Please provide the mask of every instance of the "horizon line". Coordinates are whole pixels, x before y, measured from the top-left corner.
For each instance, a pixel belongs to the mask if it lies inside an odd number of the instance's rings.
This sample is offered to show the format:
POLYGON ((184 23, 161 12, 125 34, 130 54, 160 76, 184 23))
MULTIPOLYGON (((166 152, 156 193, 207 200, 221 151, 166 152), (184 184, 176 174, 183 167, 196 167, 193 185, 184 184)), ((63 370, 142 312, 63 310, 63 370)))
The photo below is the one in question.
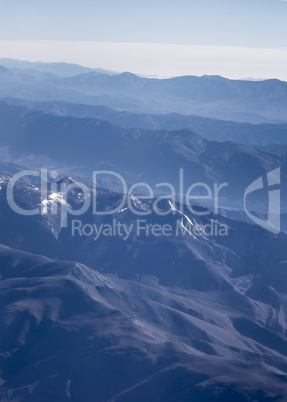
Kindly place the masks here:
POLYGON ((75 64, 92 69, 97 68, 119 73, 128 72, 140 76, 152 78, 172 78, 182 76, 219 76, 229 79, 248 80, 244 77, 251 77, 255 80, 262 80, 275 79, 287 81, 287 48, 256 48, 232 46, 216 46, 184 45, 149 43, 117 42, 65 41, 53 41, 49 40, 31 41, 26 40, 14 41, 0 40, 0 51, 3 58, 29 62, 48 63, 62 63, 75 64))

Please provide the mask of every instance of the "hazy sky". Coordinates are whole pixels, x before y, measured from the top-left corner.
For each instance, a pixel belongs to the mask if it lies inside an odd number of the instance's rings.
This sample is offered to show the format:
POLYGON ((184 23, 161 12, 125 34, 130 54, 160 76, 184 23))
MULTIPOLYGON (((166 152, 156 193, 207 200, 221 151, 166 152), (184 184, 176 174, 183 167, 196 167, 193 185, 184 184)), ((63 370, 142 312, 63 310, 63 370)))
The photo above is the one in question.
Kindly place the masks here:
POLYGON ((0 57, 9 57, 33 60, 73 61, 81 64, 118 70, 129 70, 137 73, 162 75, 197 74, 210 74, 214 63, 214 74, 238 77, 248 76, 267 77, 272 76, 287 80, 287 1, 279 0, 182 0, 173 1, 151 0, 140 1, 134 0, 80 0, 52 0, 45 2, 33 0, 0 0, 0 57), (74 42, 86 42, 82 45, 74 42), (162 48, 157 44, 165 44, 162 48))

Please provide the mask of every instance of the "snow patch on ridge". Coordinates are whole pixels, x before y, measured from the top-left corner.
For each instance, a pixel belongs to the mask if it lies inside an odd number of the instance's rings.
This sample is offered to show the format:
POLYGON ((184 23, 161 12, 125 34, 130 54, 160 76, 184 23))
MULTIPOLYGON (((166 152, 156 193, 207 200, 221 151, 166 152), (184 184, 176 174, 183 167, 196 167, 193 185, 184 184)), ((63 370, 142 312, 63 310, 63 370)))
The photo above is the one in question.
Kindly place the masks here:
POLYGON ((65 201, 62 193, 51 193, 48 197, 47 199, 43 200, 42 204, 44 207, 42 213, 44 214, 48 214, 49 210, 52 210, 57 203, 61 204, 62 205, 68 206, 67 202, 65 201))

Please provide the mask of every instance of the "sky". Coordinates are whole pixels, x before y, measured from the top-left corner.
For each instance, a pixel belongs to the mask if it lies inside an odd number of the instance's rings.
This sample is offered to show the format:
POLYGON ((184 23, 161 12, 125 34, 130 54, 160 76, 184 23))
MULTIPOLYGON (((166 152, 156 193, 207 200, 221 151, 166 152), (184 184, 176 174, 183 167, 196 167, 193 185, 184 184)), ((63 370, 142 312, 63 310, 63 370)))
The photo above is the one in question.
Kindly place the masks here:
POLYGON ((0 0, 0 57, 8 57, 36 61, 62 61, 73 62, 92 67, 98 67, 116 71, 129 71, 139 74, 160 76, 218 74, 233 78, 244 78, 252 76, 256 78, 278 78, 287 80, 287 1, 279 0, 149 0, 142 1, 132 0, 107 0, 103 1, 91 0, 52 0, 45 2, 30 0, 0 0))

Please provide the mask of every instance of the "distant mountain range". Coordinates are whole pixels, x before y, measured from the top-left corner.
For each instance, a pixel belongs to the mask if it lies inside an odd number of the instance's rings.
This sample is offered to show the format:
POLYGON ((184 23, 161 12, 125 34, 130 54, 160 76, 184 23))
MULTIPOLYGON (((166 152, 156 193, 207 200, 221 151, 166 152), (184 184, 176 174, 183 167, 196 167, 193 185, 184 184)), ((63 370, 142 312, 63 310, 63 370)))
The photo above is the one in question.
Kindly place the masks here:
MULTIPOLYGON (((50 74, 60 70, 56 68, 43 67, 41 74, 37 64, 35 72, 32 62, 29 70, 17 69, 0 68, 0 96, 40 101, 67 101, 75 103, 106 106, 121 110, 144 113, 169 113, 174 112, 187 115, 194 115, 242 122, 261 123, 282 123, 287 122, 287 93, 287 83, 279 80, 254 81, 230 80, 217 76, 187 76, 168 79, 155 79, 139 77, 128 72, 112 75, 96 71, 82 73, 74 76, 71 72, 66 73, 65 78, 50 74)), ((79 67, 71 66, 73 71, 79 67)), ((71 68, 66 66, 60 71, 71 68)))
POLYGON ((51 73, 52 74, 66 77, 73 76, 80 74, 94 71, 105 74, 114 74, 115 72, 98 68, 90 68, 81 66, 76 64, 60 62, 49 63, 37 62, 32 62, 21 60, 12 59, 6 58, 0 58, 0 65, 7 68, 11 69, 31 70, 35 71, 51 73))

